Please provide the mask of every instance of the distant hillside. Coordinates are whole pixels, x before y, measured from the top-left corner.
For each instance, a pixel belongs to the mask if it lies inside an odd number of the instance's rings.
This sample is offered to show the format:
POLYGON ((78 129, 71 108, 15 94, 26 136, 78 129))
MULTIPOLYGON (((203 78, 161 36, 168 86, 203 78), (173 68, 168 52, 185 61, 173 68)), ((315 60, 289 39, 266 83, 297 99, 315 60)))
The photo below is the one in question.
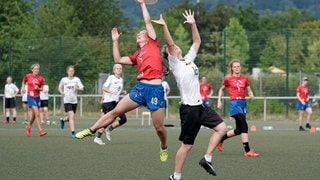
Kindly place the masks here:
MULTIPOLYGON (((252 3, 254 8, 262 13, 266 10, 271 10, 272 12, 281 11, 288 7, 294 7, 305 10, 311 15, 317 18, 320 18, 320 5, 319 0, 189 0, 189 2, 194 4, 198 2, 204 3, 208 10, 213 9, 217 4, 221 3, 227 6, 234 6, 236 7, 240 5, 245 7, 252 3)), ((132 25, 135 26, 138 21, 142 18, 140 7, 132 0, 121 0, 121 7, 129 18, 132 25)), ((152 17, 158 17, 160 13, 161 13, 166 9, 170 8, 172 5, 176 5, 181 3, 186 0, 158 0, 158 3, 154 5, 148 5, 148 8, 152 17)))

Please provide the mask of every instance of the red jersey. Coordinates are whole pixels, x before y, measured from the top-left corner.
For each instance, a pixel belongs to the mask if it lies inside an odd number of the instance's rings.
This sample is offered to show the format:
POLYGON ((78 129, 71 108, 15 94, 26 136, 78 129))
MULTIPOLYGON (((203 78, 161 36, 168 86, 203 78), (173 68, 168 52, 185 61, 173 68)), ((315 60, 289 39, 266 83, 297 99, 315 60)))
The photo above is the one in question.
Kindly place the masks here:
POLYGON ((309 95, 309 91, 308 87, 303 85, 299 85, 297 88, 297 93, 299 93, 299 97, 305 102, 309 101, 308 100, 309 95))
POLYGON ((226 87, 230 97, 230 100, 234 100, 239 99, 245 100, 245 96, 246 88, 250 85, 249 81, 247 77, 243 75, 238 76, 240 77, 230 75, 232 76, 228 76, 224 79, 223 84, 226 87))
POLYGON ((150 80, 159 78, 160 80, 162 77, 162 63, 159 46, 158 45, 158 39, 154 40, 150 38, 149 38, 147 43, 139 50, 129 57, 133 64, 139 65, 138 66, 138 73, 137 80, 144 80, 142 79, 150 80))
POLYGON ((210 84, 206 83, 201 83, 200 86, 200 93, 203 101, 204 100, 208 100, 208 94, 211 90, 212 88, 210 84))
POLYGON ((35 98, 40 96, 40 90, 35 90, 35 85, 39 86, 37 87, 42 87, 44 85, 44 81, 43 77, 39 75, 35 75, 31 73, 27 74, 26 74, 24 78, 24 83, 27 83, 28 89, 27 94, 30 96, 35 97, 35 98))

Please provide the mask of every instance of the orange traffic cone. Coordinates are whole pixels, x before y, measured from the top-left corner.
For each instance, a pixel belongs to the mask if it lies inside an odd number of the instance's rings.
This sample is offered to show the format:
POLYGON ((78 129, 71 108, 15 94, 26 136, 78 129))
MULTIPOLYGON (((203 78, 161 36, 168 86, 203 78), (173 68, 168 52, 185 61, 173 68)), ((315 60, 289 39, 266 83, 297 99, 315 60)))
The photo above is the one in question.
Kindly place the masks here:
POLYGON ((255 125, 251 125, 250 130, 251 131, 256 131, 257 130, 255 125))
POLYGON ((316 131, 315 127, 312 126, 309 130, 310 133, 315 133, 316 131))

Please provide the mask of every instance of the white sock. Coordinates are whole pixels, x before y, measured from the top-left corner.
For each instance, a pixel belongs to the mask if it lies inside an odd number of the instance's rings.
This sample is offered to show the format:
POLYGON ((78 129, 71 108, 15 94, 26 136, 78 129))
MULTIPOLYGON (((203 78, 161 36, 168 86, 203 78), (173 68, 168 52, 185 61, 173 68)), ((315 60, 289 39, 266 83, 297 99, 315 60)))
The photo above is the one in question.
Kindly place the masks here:
POLYGON ((204 157, 206 161, 211 162, 212 160, 212 156, 210 155, 205 155, 204 157))
POLYGON ((180 180, 181 178, 181 173, 178 173, 174 172, 174 179, 180 180))

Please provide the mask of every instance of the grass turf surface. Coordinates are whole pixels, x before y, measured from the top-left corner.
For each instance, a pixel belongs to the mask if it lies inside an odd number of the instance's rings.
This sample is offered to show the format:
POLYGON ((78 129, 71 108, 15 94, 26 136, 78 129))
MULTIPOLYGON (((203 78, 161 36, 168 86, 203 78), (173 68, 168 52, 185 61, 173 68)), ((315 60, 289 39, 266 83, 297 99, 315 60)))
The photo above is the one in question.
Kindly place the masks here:
MULTIPOLYGON (((168 179, 169 175, 173 173, 175 154, 180 144, 177 139, 180 131, 178 120, 166 122, 175 125, 175 127, 168 127, 169 160, 165 163, 161 163, 159 159, 159 141, 153 128, 146 126, 142 127, 139 120, 129 119, 128 123, 112 132, 112 141, 101 147, 93 143, 93 137, 88 137, 82 140, 72 139, 67 124, 64 130, 60 129, 58 125, 42 125, 49 135, 39 138, 34 124, 31 137, 25 137, 24 126, 19 123, 14 125, 1 123, 0 128, 0 176, 2 180, 11 179, 99 179, 121 180, 168 179)), ((189 180, 220 179, 236 180, 278 179, 317 179, 319 174, 319 162, 318 158, 320 147, 319 139, 320 133, 298 132, 297 122, 274 122, 248 121, 249 126, 253 124, 257 127, 257 132, 249 132, 250 146, 262 156, 258 158, 248 158, 243 156, 243 148, 239 137, 235 137, 226 141, 224 145, 224 152, 214 152, 213 162, 218 176, 213 177, 206 173, 198 164, 205 151, 212 130, 202 129, 191 152, 188 157, 183 170, 183 179, 189 180), (269 131, 262 130, 264 125, 273 126, 273 130, 269 131)), ((87 120, 78 118, 76 126, 78 131, 90 126, 96 120, 92 119, 87 120)), ((227 119, 226 123, 234 126, 234 122, 227 119)), ((320 127, 320 122, 314 122, 313 125, 320 127)), ((106 141, 104 135, 102 140, 106 141)))

